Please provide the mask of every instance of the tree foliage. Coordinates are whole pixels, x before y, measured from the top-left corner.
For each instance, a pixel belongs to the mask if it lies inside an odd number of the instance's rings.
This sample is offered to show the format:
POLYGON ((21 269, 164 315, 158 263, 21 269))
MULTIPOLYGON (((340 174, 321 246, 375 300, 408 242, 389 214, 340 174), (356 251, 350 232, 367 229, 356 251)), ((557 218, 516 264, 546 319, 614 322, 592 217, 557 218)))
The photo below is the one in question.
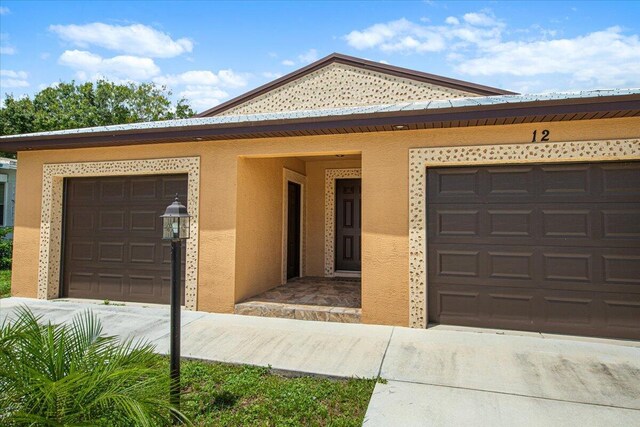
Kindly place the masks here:
POLYGON ((37 426, 159 426, 171 424, 174 415, 189 423, 180 413, 174 411, 169 402, 169 375, 161 359, 153 353, 152 345, 128 341, 120 342, 117 338, 104 336, 99 319, 89 311, 76 315, 70 325, 44 324, 26 308, 20 308, 12 321, 4 320, 0 327, 0 426, 28 425, 37 426))
POLYGON ((8 135, 88 127, 174 119, 191 117, 194 112, 183 98, 173 105, 169 98, 172 93, 165 88, 151 83, 134 84, 136 83, 120 84, 101 80, 94 83, 90 82, 78 84, 74 81, 59 84, 44 89, 32 97, 15 97, 7 94, 0 112, 0 135, 8 135))

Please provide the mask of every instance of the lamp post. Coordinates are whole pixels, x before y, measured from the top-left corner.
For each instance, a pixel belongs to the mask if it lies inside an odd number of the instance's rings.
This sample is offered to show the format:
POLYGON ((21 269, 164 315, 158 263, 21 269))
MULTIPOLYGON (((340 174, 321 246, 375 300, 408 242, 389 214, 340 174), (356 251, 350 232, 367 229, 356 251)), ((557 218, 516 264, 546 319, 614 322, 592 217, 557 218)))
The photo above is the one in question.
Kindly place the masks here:
POLYGON ((170 324, 170 402, 178 411, 180 404, 180 335, 181 323, 180 319, 181 301, 181 250, 182 240, 189 239, 190 221, 190 216, 185 206, 180 203, 177 193, 174 202, 166 208, 165 214, 161 216, 163 220, 163 240, 171 240, 171 282, 170 303, 171 307, 170 324))

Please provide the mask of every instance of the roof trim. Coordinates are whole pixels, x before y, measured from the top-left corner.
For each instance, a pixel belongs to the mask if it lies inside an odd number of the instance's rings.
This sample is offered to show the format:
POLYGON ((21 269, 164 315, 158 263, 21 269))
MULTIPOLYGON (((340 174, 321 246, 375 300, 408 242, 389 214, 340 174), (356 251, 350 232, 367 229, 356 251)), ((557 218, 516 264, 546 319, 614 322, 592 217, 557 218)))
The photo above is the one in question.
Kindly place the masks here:
POLYGON ((640 116, 640 94, 619 96, 610 96, 582 99, 569 99, 525 102, 521 103, 441 108, 434 110, 380 111, 371 113, 267 120, 178 126, 170 128, 151 128, 131 130, 108 130, 90 133, 8 136, 0 138, 0 149, 7 151, 38 150, 184 142, 215 140, 297 136, 365 132, 394 131, 396 125, 403 125, 412 130, 451 127, 496 125, 529 122, 542 122, 640 116))
POLYGON ((510 91, 427 73, 350 56, 337 53, 333 53, 319 60, 230 100, 195 115, 194 117, 210 117, 225 111, 293 81, 333 63, 339 63, 404 78, 465 91, 485 96, 517 94, 510 91))

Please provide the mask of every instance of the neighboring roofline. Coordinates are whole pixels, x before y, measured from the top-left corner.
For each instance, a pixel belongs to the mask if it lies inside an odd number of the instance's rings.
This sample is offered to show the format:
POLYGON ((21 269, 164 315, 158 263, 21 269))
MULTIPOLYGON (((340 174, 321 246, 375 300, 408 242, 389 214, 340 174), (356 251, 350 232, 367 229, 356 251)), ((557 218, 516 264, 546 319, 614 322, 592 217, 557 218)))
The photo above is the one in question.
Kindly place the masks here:
POLYGON ((429 108, 435 101, 421 106, 416 103, 404 103, 393 106, 381 106, 376 109, 368 108, 356 111, 352 108, 331 110, 332 114, 309 116, 284 116, 280 114, 264 115, 260 121, 250 116, 228 116, 115 126, 8 136, 0 137, 0 150, 9 152, 14 151, 75 148, 128 145, 274 137, 307 136, 346 133, 392 131, 400 124, 405 129, 429 129, 436 128, 511 124, 640 116, 640 91, 630 90, 621 95, 563 98, 537 100, 528 96, 514 96, 483 98, 469 98, 478 103, 457 105, 452 100, 448 107, 429 108), (484 99, 486 104, 478 104, 484 99))
POLYGON ((250 100, 320 69, 332 63, 339 63, 404 78, 447 87, 484 96, 517 94, 514 92, 441 76, 358 58, 337 53, 333 53, 319 60, 250 91, 198 114, 193 117, 209 117, 220 113, 250 100))

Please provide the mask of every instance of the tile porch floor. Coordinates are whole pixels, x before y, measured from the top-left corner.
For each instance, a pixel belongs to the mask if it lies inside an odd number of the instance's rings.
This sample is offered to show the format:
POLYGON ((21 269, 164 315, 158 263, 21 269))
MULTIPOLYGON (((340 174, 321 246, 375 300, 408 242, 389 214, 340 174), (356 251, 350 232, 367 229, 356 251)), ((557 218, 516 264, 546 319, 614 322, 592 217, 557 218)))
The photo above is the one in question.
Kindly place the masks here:
POLYGON ((288 318, 306 320, 326 321, 348 323, 359 323, 361 315, 361 279, 312 277, 304 277, 290 280, 287 284, 279 286, 235 305, 235 313, 245 315, 288 318))

